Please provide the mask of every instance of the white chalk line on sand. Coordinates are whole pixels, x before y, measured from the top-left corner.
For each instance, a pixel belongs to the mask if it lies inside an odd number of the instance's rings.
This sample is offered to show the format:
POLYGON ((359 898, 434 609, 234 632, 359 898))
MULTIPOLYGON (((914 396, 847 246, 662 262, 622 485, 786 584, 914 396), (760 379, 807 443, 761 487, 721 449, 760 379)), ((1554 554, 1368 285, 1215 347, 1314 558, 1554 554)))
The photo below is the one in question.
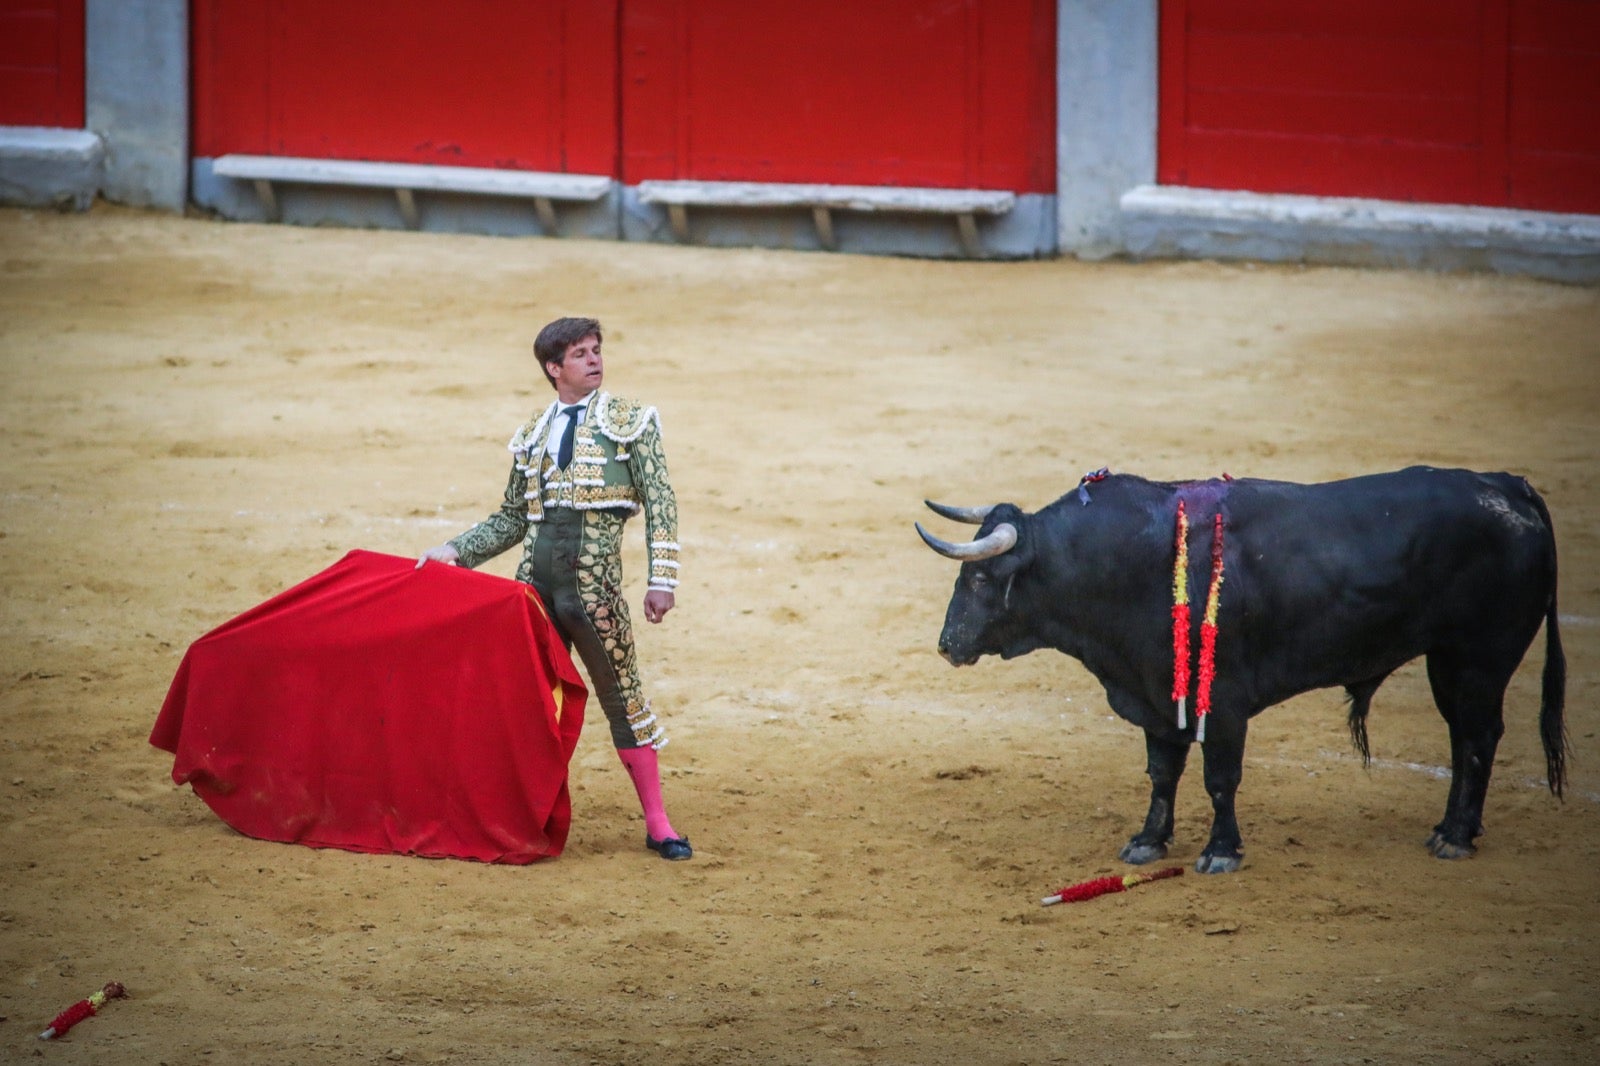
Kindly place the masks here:
MULTIPOLYGON (((238 509, 230 512, 232 517, 264 520, 279 524, 287 522, 301 522, 322 525, 334 520, 370 527, 376 524, 392 526, 470 528, 474 520, 437 515, 377 515, 354 513, 346 511, 274 511, 250 509, 238 509)), ((221 512, 225 508, 192 505, 183 503, 165 502, 160 506, 163 511, 186 513, 221 512)))
MULTIPOLYGON (((944 699, 873 696, 864 696, 852 702, 856 710, 872 708, 896 710, 920 716, 934 714, 970 723, 1001 718, 1013 724, 1025 719, 1035 719, 1036 715, 1026 710, 1007 712, 994 707, 961 706, 944 699)), ((738 693, 724 694, 723 701, 742 705, 740 715, 746 714, 750 705, 773 711, 768 717, 774 719, 786 717, 786 709, 810 705, 808 698, 791 690, 746 689, 738 693)), ((1403 760, 1372 758, 1368 770, 1401 771, 1447 781, 1451 775, 1451 768, 1403 760)), ((1246 764, 1295 768, 1312 775, 1328 770, 1304 759, 1253 755, 1246 749, 1246 764)), ((1064 694, 1060 697, 1079 716, 1086 715, 1133 730, 1131 726, 1101 709, 1085 707, 1064 694)), ((1497 778, 1495 784, 1531 791, 1547 791, 1547 781, 1523 775, 1519 778, 1497 778)), ((1359 758, 1355 754, 1319 748, 1316 758, 1345 766, 1359 758)), ((1566 798, 1600 806, 1600 792, 1568 788, 1566 798)), ((1049 712, 1042 709, 1037 714, 1048 716, 1049 712)), ((1057 712, 1056 717, 1066 717, 1066 712, 1057 712)))
MULTIPOLYGON (((1372 769, 1404 771, 1443 780, 1449 780, 1451 768, 1403 760, 1373 758, 1369 764, 1372 769)), ((954 706, 947 701, 919 702, 915 706, 916 713, 935 712, 965 719, 994 716, 993 709, 976 710, 954 706)), ((1246 760, 1261 765, 1288 766, 1316 773, 1318 768, 1303 759, 1253 756, 1246 747, 1246 760)), ((1064 694, 1059 697, 1066 703, 1073 704, 1072 710, 1081 715, 1089 715, 1130 729, 1134 728, 1102 708, 1085 706, 1064 694)), ((1316 753, 1318 758, 1347 764, 1360 758, 1356 754, 1323 748, 1316 753)), ((1521 788, 1532 790, 1546 790, 1549 786, 1544 780, 1524 775, 1521 779, 1506 782, 1521 788)), ((1600 805, 1600 791, 1569 791, 1568 796, 1600 805)), ((879 698, 862 701, 864 705, 906 705, 904 698, 879 698)), ((1033 717, 1025 712, 1005 716, 1014 721, 1020 717, 1033 717)), ((1057 712, 1062 718, 1065 712, 1057 712)))
MULTIPOLYGON (((455 518, 442 515, 376 515, 337 511, 272 510, 238 509, 230 511, 222 506, 165 501, 158 506, 162 512, 186 513, 228 514, 232 517, 258 519, 275 523, 300 522, 322 525, 335 520, 358 524, 380 524, 396 526, 469 528, 475 520, 455 518)), ((35 503, 60 506, 66 498, 60 494, 45 496, 29 493, 7 492, 0 499, 8 503, 35 503)))
MULTIPOLYGON (((375 515, 349 512, 344 510, 316 511, 238 509, 227 513, 236 518, 249 518, 280 524, 297 522, 324 525, 335 520, 355 524, 419 527, 470 528, 479 518, 470 516, 455 518, 444 515, 375 515)), ((746 540, 738 537, 727 540, 690 537, 683 539, 685 543, 699 549, 751 552, 764 555, 795 546, 787 542, 771 539, 746 540)), ((160 505, 163 511, 182 513, 224 513, 226 508, 178 502, 165 502, 160 505)), ((12 493, 7 498, 25 498, 12 493)))
MULTIPOLYGON (((1375 758, 1370 762, 1373 768, 1392 770, 1398 769, 1426 775, 1437 779, 1448 780, 1452 772, 1449 768, 1406 761, 1375 758)), ((1526 790, 1543 791, 1548 789, 1548 782, 1534 777, 1525 776, 1508 782, 1497 778, 1495 784, 1507 783, 1526 790)), ((1568 790, 1567 797, 1595 804, 1600 804, 1600 792, 1568 790)), ((1320 757, 1343 762, 1358 758, 1352 754, 1324 749, 1317 752, 1320 757)), ((1276 760, 1280 765, 1303 765, 1292 760, 1276 760)))

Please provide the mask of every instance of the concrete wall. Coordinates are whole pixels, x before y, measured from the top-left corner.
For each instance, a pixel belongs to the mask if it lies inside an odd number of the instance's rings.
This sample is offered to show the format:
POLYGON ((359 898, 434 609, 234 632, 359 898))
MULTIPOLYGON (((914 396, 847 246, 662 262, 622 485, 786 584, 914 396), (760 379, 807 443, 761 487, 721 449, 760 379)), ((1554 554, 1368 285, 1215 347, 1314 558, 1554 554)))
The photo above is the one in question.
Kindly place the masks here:
POLYGON ((182 211, 188 200, 189 113, 189 6, 186 0, 86 0, 86 127, 101 137, 106 148, 101 191, 106 198, 123 203, 182 211))
POLYGON ((1573 283, 1600 282, 1600 217, 1468 206, 1402 203, 1362 199, 1234 192, 1149 185, 1133 189, 1123 196, 1123 219, 1128 253, 1137 258, 1214 258, 1524 274, 1573 283))
POLYGON ((100 138, 88 131, 38 127, 0 127, 0 205, 86 210, 100 189, 103 171, 104 146, 100 138))
POLYGON ((1092 260, 1125 251, 1124 225, 1119 200, 1129 189, 1155 181, 1157 140, 1157 100, 1158 0, 1058 0, 1057 97, 1058 240, 1061 252, 1092 260))

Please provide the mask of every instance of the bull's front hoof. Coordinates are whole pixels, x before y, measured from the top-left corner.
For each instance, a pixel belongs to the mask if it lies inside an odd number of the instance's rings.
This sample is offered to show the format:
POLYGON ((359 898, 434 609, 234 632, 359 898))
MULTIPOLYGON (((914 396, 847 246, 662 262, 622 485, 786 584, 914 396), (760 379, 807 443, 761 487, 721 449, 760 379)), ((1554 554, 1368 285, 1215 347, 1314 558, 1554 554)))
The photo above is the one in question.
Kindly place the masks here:
POLYGON ((1147 843, 1134 838, 1119 851, 1119 859, 1128 864, 1141 865, 1156 861, 1165 857, 1168 849, 1164 843, 1147 843))
POLYGON ((1448 841, 1442 833, 1435 831, 1427 841, 1427 848, 1434 857, 1442 859, 1459 859, 1471 857, 1476 851, 1476 847, 1470 844, 1459 844, 1448 841))
POLYGON ((1203 874, 1218 874, 1234 872, 1241 868, 1243 857, 1242 853, 1224 854, 1216 854, 1202 853, 1195 866, 1195 872, 1203 874))

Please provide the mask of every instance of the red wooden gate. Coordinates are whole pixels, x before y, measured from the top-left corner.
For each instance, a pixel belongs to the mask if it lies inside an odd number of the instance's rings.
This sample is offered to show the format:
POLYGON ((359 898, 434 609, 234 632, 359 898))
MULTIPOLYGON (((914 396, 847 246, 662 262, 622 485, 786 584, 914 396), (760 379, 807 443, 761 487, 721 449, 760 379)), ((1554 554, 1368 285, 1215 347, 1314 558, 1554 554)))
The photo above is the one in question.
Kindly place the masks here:
POLYGON ((466 165, 605 174, 633 183, 648 177, 988 188, 1047 193, 1055 190, 1054 0, 763 0, 491 0, 354 2, 193 0, 195 153, 203 158, 238 153, 466 165))
POLYGON ((1600 213, 1600 4, 1586 0, 1162 0, 1158 180, 1167 185, 1472 204, 1600 213))
POLYGON ((194 152, 201 157, 240 153, 508 168, 577 173, 612 173, 616 165, 616 4, 583 0, 542 0, 536 3, 501 0, 345 0, 264 0, 250 3, 193 0, 194 152))
POLYGON ((622 177, 628 184, 652 178, 983 188, 1046 193, 1055 191, 1055 0, 876 0, 768 0, 625 0, 623 19, 622 177))
POLYGON ((85 120, 84 63, 84 0, 0 0, 0 125, 38 126, 82 129, 85 120))

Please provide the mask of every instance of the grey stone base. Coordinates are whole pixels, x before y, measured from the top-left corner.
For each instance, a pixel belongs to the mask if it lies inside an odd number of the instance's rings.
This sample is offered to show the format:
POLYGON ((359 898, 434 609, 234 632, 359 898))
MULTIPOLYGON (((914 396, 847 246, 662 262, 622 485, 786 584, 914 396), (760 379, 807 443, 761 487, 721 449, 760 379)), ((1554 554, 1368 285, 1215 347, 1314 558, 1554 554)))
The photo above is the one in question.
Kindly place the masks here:
MULTIPOLYGON (((837 251, 939 258, 967 258, 957 222, 953 216, 913 212, 835 210, 831 217, 837 251)), ((809 210, 803 207, 737 207, 695 206, 688 214, 689 244, 718 247, 763 247, 821 251, 825 245, 809 210)), ((1055 197, 1041 194, 1019 194, 1010 212, 976 217, 979 257, 998 259, 1034 258, 1052 255, 1056 252, 1055 197)), ((635 187, 625 187, 622 194, 621 234, 625 240, 664 243, 681 243, 673 231, 666 205, 642 202, 635 187)))
MULTIPOLYGON (((532 200, 436 191, 416 191, 417 230, 501 236, 556 236, 613 239, 617 236, 615 191, 592 203, 557 205, 555 234, 546 232, 532 200)), ((392 189, 273 183, 279 221, 294 225, 395 229, 409 229, 392 189)), ((214 172, 211 158, 194 160, 190 171, 193 202, 229 220, 269 222, 269 213, 251 181, 221 177, 214 172)))
POLYGON ((0 204, 87 210, 102 187, 105 151, 101 138, 88 130, 36 127, 0 127, 0 204))
POLYGON ((1137 258, 1217 258, 1454 270, 1481 270, 1581 283, 1600 281, 1600 216, 1545 213, 1479 207, 1403 203, 1375 200, 1275 195, 1144 185, 1128 191, 1120 200, 1127 253, 1137 258))
MULTIPOLYGON (((1119 201, 1124 253, 1136 258, 1213 258, 1452 270, 1480 270, 1580 283, 1600 282, 1600 216, 1545 213, 1479 207, 1263 194, 1145 185, 1127 191, 1119 201)), ((618 187, 594 203, 562 203, 555 234, 547 233, 530 201, 442 192, 416 193, 419 230, 517 236, 565 236, 680 244, 665 204, 643 202, 636 187, 618 187)), ((944 214, 839 209, 830 216, 835 251, 948 258, 968 257, 956 219, 944 214)), ((810 211, 802 207, 703 205, 687 213, 688 242, 695 245, 823 250, 824 240, 810 211)), ((284 184, 275 185, 280 220, 294 224, 403 229, 407 225, 392 190, 284 184)), ((1056 197, 1032 193, 1018 196, 1011 211, 977 218, 977 244, 982 258, 1009 259, 1056 255, 1056 197)), ((232 220, 267 221, 270 215, 251 182, 216 176, 209 159, 200 159, 192 167, 194 202, 232 220)), ((28 202, 57 202, 48 195, 28 202)))
MULTIPOLYGON (((559 204, 557 234, 545 233, 531 201, 439 192, 415 192, 419 230, 439 232, 461 232, 507 236, 558 236, 677 243, 665 206, 642 203, 635 188, 618 186, 597 202, 559 204)), ((837 251, 956 258, 966 256, 954 217, 882 211, 860 213, 840 209, 832 217, 837 251)), ((281 183, 273 185, 280 221, 292 224, 404 229, 407 225, 392 190, 281 183)), ((748 246, 818 250, 822 245, 810 212, 802 208, 696 208, 690 216, 690 243, 724 247, 748 246)), ((984 258, 1008 259, 1047 256, 1055 253, 1054 196, 1021 194, 1010 212, 977 218, 978 243, 984 258)), ((195 203, 227 219, 267 222, 271 215, 251 182, 216 175, 211 159, 196 159, 191 166, 192 192, 195 203)))

